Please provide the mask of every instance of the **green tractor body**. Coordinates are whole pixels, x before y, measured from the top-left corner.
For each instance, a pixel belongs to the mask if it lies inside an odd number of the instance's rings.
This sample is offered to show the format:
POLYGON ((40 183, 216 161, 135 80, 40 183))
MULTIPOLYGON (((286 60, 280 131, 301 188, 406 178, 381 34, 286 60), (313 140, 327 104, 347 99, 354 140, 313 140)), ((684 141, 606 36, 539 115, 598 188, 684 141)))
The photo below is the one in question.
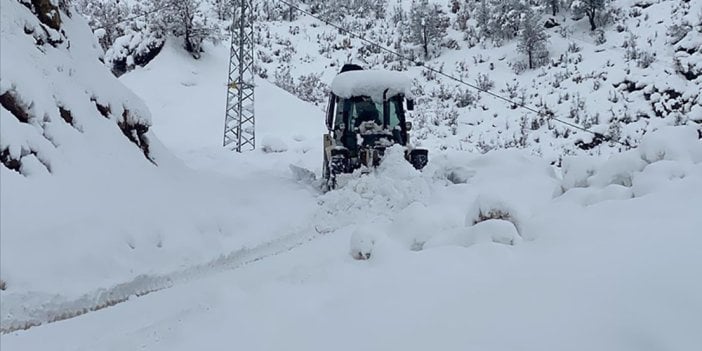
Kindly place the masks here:
POLYGON ((324 135, 324 156, 323 175, 329 188, 336 187, 336 176, 343 173, 350 173, 359 168, 369 169, 380 164, 386 148, 398 144, 404 146, 406 159, 417 169, 422 169, 428 161, 428 150, 412 148, 409 143, 409 133, 412 125, 406 118, 406 111, 413 109, 414 104, 410 90, 411 81, 399 72, 364 70, 355 65, 345 65, 341 72, 333 81, 328 104, 326 122, 328 133, 324 135))

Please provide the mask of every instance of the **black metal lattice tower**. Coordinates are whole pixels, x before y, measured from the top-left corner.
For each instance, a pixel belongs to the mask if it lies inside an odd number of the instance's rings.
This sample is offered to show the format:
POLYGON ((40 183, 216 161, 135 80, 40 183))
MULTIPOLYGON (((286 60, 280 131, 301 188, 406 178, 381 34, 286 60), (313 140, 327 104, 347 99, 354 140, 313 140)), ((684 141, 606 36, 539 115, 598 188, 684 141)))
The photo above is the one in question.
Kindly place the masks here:
POLYGON ((223 146, 238 152, 255 149, 254 83, 254 40, 252 4, 252 0, 232 0, 233 12, 233 17, 231 30, 230 59, 228 75, 226 112, 223 146))

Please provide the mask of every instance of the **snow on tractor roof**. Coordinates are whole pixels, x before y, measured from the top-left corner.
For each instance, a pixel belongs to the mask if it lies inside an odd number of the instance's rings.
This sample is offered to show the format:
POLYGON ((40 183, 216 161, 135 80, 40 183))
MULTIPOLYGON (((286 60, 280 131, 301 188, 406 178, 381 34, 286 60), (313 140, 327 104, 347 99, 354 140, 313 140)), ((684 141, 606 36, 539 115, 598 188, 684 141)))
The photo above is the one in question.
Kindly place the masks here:
POLYGON ((343 98, 348 98, 356 96, 367 96, 376 101, 382 101, 384 91, 388 88, 387 97, 402 94, 409 98, 413 98, 411 91, 412 81, 404 74, 396 71, 376 70, 355 70, 341 73, 334 78, 331 85, 332 92, 336 95, 343 98))

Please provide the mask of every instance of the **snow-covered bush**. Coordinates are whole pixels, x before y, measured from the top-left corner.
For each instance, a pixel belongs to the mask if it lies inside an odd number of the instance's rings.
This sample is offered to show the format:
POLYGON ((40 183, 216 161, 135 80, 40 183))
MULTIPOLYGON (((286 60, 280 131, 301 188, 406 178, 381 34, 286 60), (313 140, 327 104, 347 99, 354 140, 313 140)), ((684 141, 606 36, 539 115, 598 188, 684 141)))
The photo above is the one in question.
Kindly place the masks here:
POLYGON ((466 215, 466 226, 474 226, 482 222, 493 220, 510 221, 519 233, 523 221, 520 211, 505 201, 493 195, 480 195, 466 215))

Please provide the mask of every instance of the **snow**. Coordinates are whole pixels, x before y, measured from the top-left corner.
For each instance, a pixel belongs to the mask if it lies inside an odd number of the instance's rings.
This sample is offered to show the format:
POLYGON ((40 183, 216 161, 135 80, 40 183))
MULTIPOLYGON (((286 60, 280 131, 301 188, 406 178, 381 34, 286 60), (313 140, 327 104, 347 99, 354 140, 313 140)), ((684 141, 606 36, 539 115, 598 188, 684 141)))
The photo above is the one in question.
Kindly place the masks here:
POLYGON ((412 82, 405 73, 382 70, 355 70, 341 73, 334 78, 331 84, 331 89, 334 94, 343 98, 348 98, 356 96, 369 96, 372 100, 383 102, 384 93, 387 98, 401 94, 412 100, 413 96, 411 90, 412 82))
MULTIPOLYGON (((188 350, 195 348, 219 349, 232 347, 261 350, 294 349, 317 350, 356 350, 360 342, 366 350, 410 350, 479 348, 489 350, 536 350, 566 348, 570 350, 638 350, 654 344, 663 349, 690 349, 702 342, 698 331, 702 323, 702 285, 696 277, 702 273, 699 258, 700 239, 698 228, 702 223, 696 214, 700 204, 702 177, 699 173, 675 183, 663 182, 662 187, 644 198, 603 201, 587 207, 566 199, 556 198, 526 220, 525 232, 535 239, 505 245, 489 240, 502 233, 514 233, 505 221, 486 221, 469 230, 463 226, 463 244, 454 242, 413 251, 392 239, 392 231, 377 228, 378 219, 359 219, 366 224, 349 225, 294 250, 238 269, 215 274, 78 318, 3 336, 4 350, 34 349, 50 343, 57 350, 80 349, 103 350, 123 349, 188 350), (351 242, 367 244, 371 239, 373 254, 368 261, 357 261, 347 254, 351 242)), ((508 185, 501 180, 489 181, 489 176, 500 174, 494 166, 505 156, 488 154, 480 158, 483 164, 493 161, 492 165, 477 168, 476 177, 485 177, 482 183, 449 185, 432 183, 433 196, 427 196, 427 214, 440 213, 442 206, 449 205, 467 210, 479 185, 508 185)), ((545 171, 510 175, 526 184, 549 177, 545 171)), ((459 223, 462 211, 445 214, 459 223)), ((393 229, 394 214, 389 212, 387 220, 393 229)), ((415 224, 426 220, 420 216, 413 218, 415 224)))
MULTIPOLYGON (((366 350, 402 349, 409 350, 478 348, 492 350, 539 350, 556 348, 638 350, 653 343, 663 349, 688 349, 702 342, 698 332, 702 324, 702 283, 693 278, 702 274, 698 251, 702 244, 698 229, 702 223, 697 215, 702 197, 702 165, 682 156, 653 162, 645 168, 668 162, 688 164, 690 175, 673 181, 659 179, 658 187, 642 198, 604 197, 585 206, 569 195, 573 191, 586 191, 594 195, 607 190, 594 187, 572 189, 553 199, 560 182, 548 163, 518 151, 481 154, 447 153, 433 159, 422 174, 391 158, 380 171, 349 180, 342 188, 319 197, 315 206, 320 206, 312 222, 328 226, 326 234, 297 248, 233 270, 224 270, 179 282, 170 288, 72 319, 2 336, 3 350, 39 349, 48 344, 58 350, 109 350, 122 349, 177 350, 237 348, 261 350, 295 349, 316 350, 356 350, 360 342, 366 350), (478 207, 495 207, 500 201, 529 210, 521 219, 521 236, 511 222, 491 219, 472 226, 464 221, 478 207), (466 183, 454 184, 445 178, 458 164, 467 172, 466 183), (353 259, 354 248, 373 253, 366 262, 353 259), (483 193, 492 194, 485 200, 478 200, 483 193), (425 245, 411 245, 429 238, 425 245), (453 235, 442 242, 440 236, 453 235)), ((275 210, 266 222, 290 223, 275 210)), ((275 194, 275 199, 294 198, 299 205, 300 194, 275 194)), ((257 158, 278 157, 283 154, 255 154, 257 158)), ((268 209, 267 205, 252 203, 259 210, 268 209)), ((594 166, 596 175, 605 166, 594 166)), ((272 89, 267 93, 285 95, 272 89)))
MULTIPOLYGON (((389 148, 381 166, 368 173, 340 177, 338 190, 322 194, 314 184, 312 173, 320 174, 324 112, 259 79, 257 83, 257 151, 237 155, 221 148, 228 52, 226 46, 206 46, 202 59, 195 61, 169 40, 156 60, 114 81, 82 52, 76 34, 67 30, 77 63, 48 48, 56 58, 36 56, 32 68, 52 67, 55 59, 78 81, 50 74, 67 97, 75 91, 68 84, 97 89, 108 86, 100 98, 114 106, 132 103, 140 121, 152 125, 148 135, 158 166, 153 164, 115 128, 115 121, 98 115, 89 104, 91 114, 77 116, 77 129, 61 121, 45 90, 36 87, 36 112, 45 110, 56 123, 19 123, 6 109, 0 109, 0 145, 19 155, 28 147, 38 152, 23 157, 26 176, 0 167, 2 191, 0 277, 8 286, 0 295, 2 327, 45 323, 24 331, 14 331, 0 336, 1 350, 119 350, 245 349, 250 350, 425 350, 429 349, 532 350, 689 350, 702 343, 702 261, 701 257, 702 145, 695 127, 663 125, 642 137, 640 147, 612 155, 566 156, 558 168, 551 154, 537 156, 534 147, 479 153, 441 146, 451 137, 428 133, 425 143, 432 146, 429 164, 420 172, 406 162, 402 148, 389 148), (88 311, 115 302, 114 307, 88 311)), ((15 54, 3 50, 2 88, 10 90, 9 79, 22 79, 5 68, 5 57, 18 62, 37 49, 20 43, 21 32, 5 31, 5 22, 25 9, 3 0, 3 44, 18 39, 15 54)), ((475 129, 486 138, 500 138, 485 125, 475 129)), ((29 80, 21 96, 34 98, 29 80)), ((69 103, 82 107, 77 97, 69 103)))
POLYGON ((221 147, 226 88, 226 48, 218 47, 220 54, 184 72, 180 66, 188 56, 172 47, 165 48, 154 67, 137 72, 138 78, 125 77, 122 81, 148 91, 134 90, 148 100, 147 104, 116 80, 99 61, 94 41, 80 16, 64 17, 64 29, 71 48, 43 45, 44 55, 15 22, 36 21, 27 8, 14 1, 2 1, 2 47, 13 46, 14 50, 2 50, 2 88, 11 89, 32 105, 31 123, 22 123, 1 107, 0 146, 14 156, 22 155, 22 175, 1 166, 0 277, 8 288, 0 293, 2 329, 18 327, 81 313, 91 308, 169 286, 182 277, 196 275, 210 265, 226 265, 241 249, 252 248, 286 237, 306 237, 311 215, 315 214, 317 189, 297 182, 288 168, 289 163, 311 168, 319 166, 318 152, 308 152, 313 146, 320 148, 324 125, 318 108, 301 102, 268 83, 260 82, 257 92, 259 128, 295 132, 297 137, 282 137, 293 152, 264 158, 262 152, 236 156, 221 147), (123 120, 151 125, 150 108, 157 123, 147 132, 153 163, 119 129, 116 122, 123 120), (200 73, 207 76, 199 86, 189 87, 178 83, 200 73), (71 110, 74 118, 73 127, 60 118, 58 103, 71 110), (91 98, 112 109, 107 119, 100 114, 91 98), (292 120, 280 115, 276 103, 283 103, 288 113, 303 117, 292 120), (127 107, 130 112, 125 118, 122 113, 127 107))

